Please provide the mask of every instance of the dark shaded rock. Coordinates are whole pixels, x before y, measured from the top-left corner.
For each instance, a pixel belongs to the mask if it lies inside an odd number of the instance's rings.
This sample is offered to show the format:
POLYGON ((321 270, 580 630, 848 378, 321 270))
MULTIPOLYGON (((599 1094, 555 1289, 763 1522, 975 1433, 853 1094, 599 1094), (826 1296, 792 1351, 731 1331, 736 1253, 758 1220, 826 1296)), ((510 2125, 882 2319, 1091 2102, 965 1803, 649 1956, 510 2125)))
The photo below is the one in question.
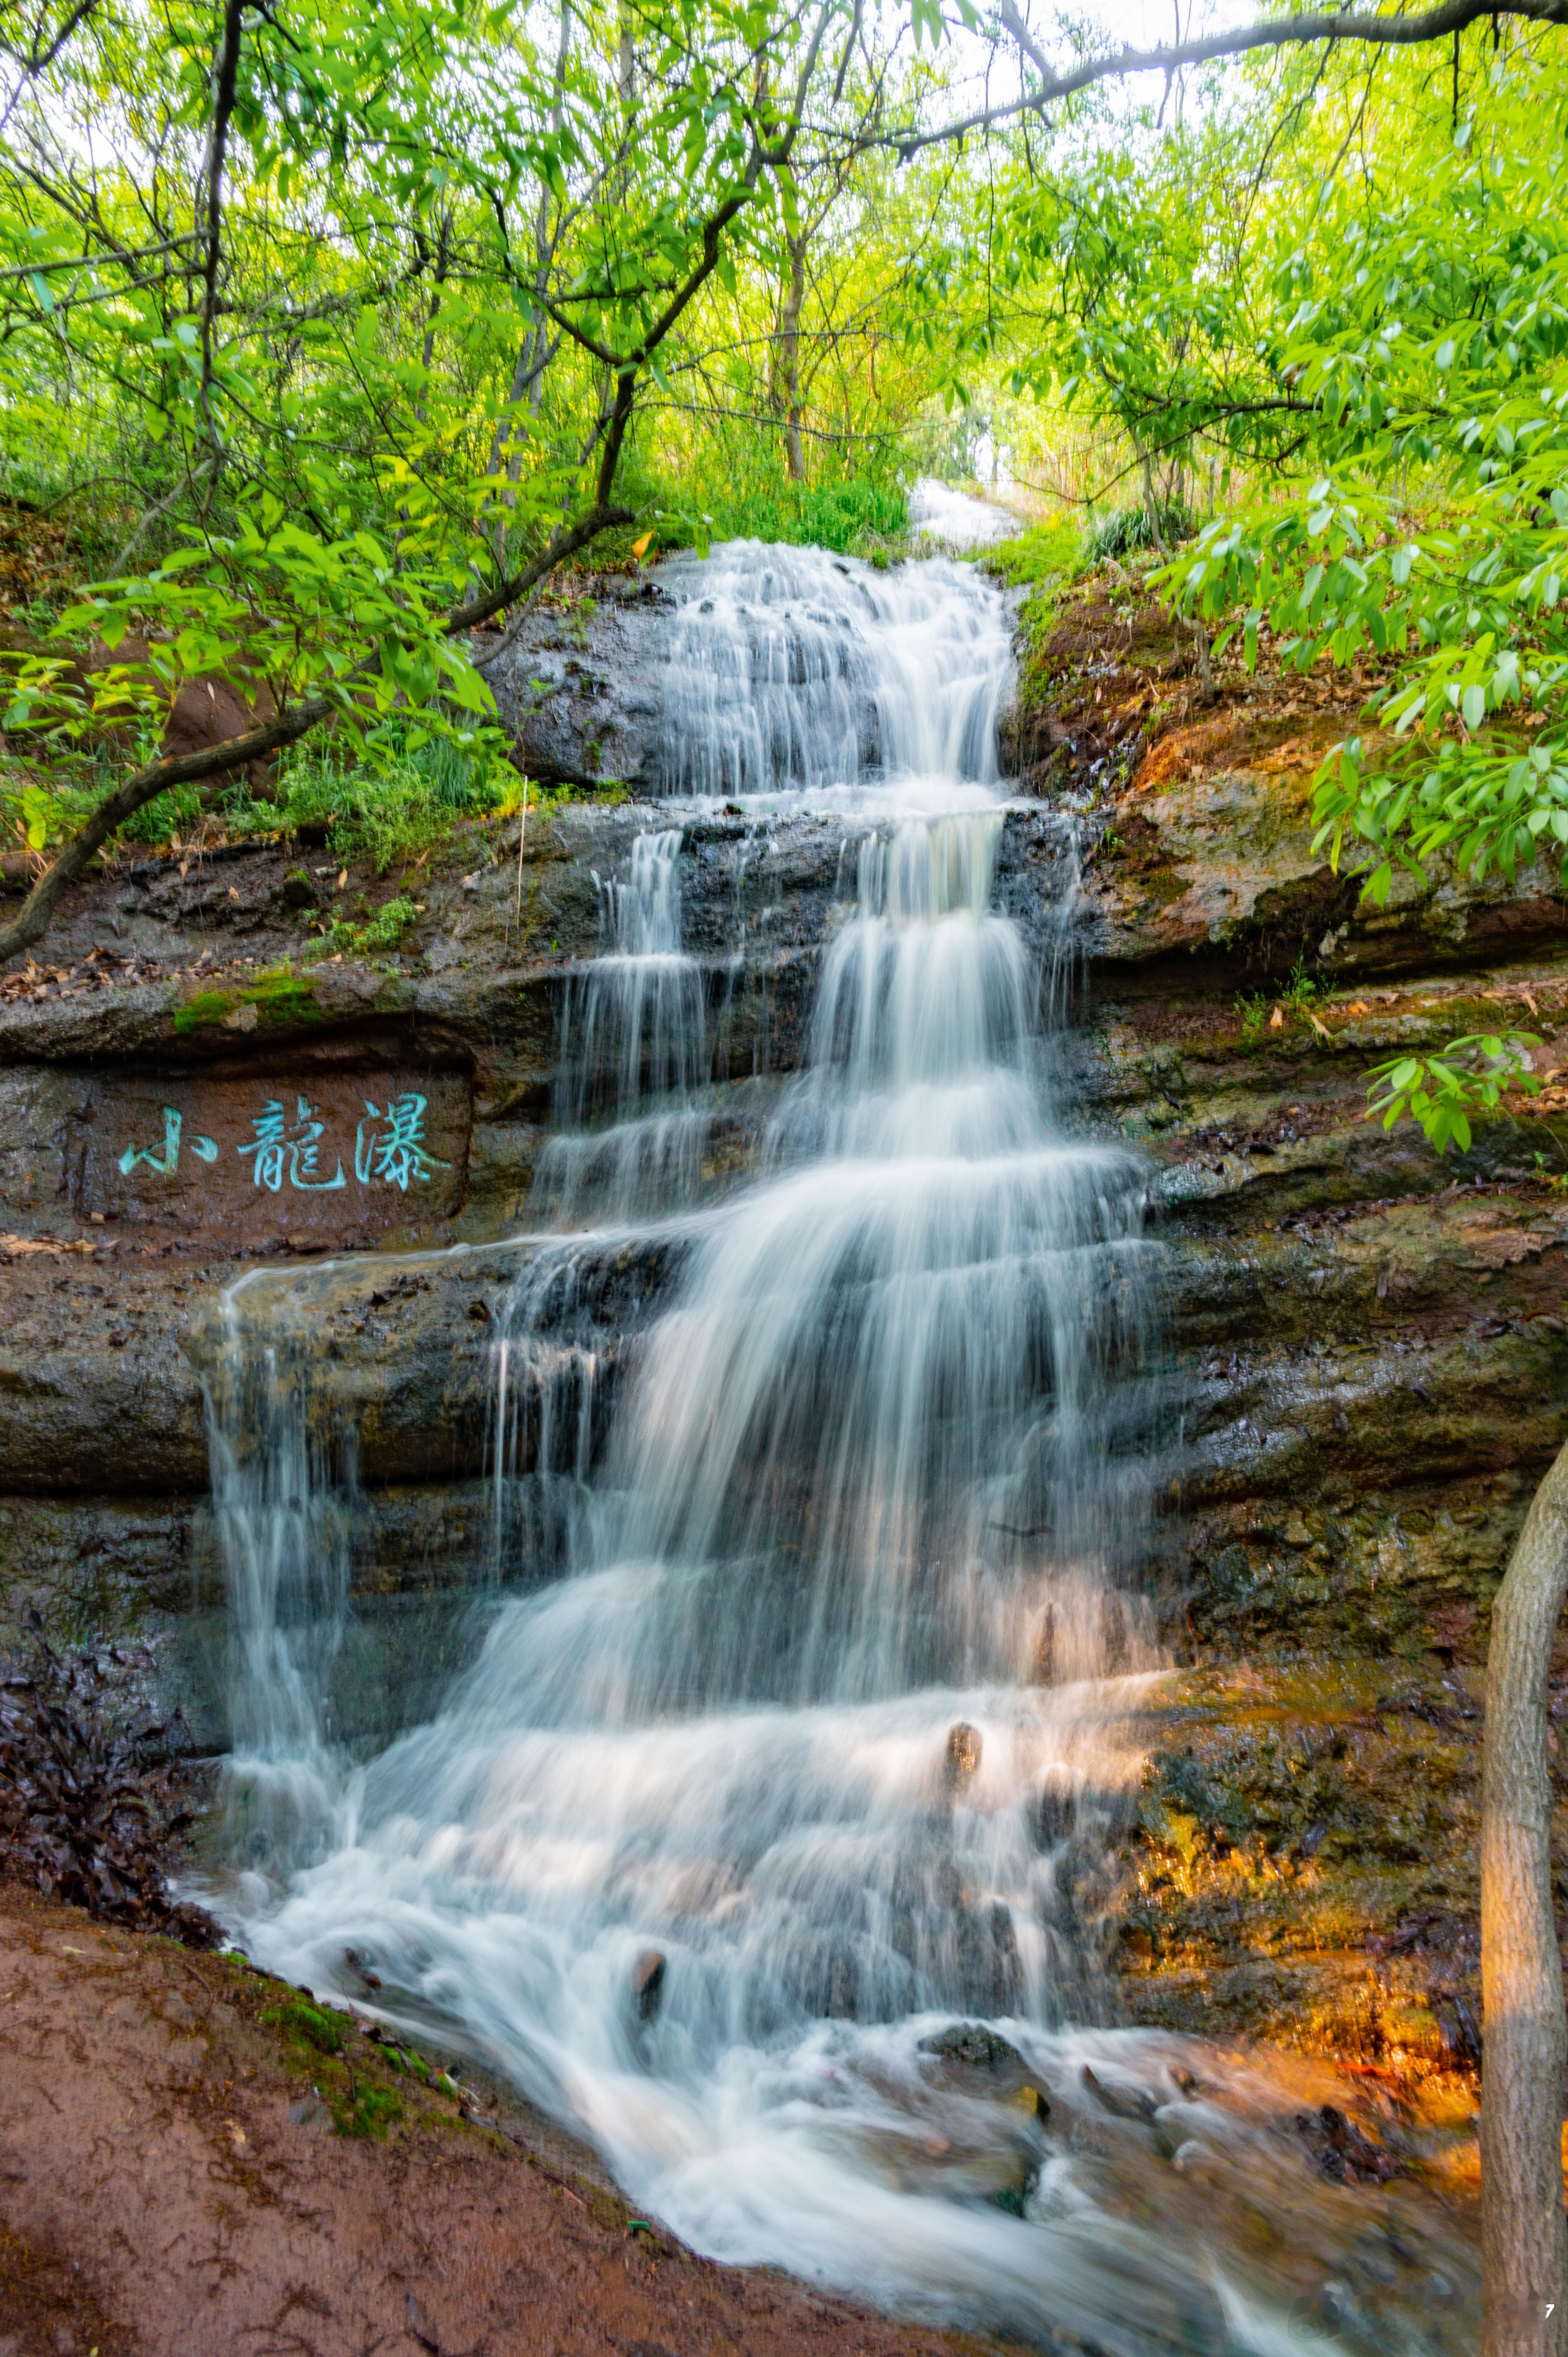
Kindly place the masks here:
POLYGON ((1333 2105, 1325 2104, 1315 2112, 1296 2114, 1292 2126, 1305 2146, 1321 2175, 1334 2183, 1382 2183, 1403 2171, 1403 2159, 1370 2139, 1355 2121, 1333 2105))
POLYGON ((993 2069, 1004 2064, 1022 2064, 1024 2059, 1011 2044, 981 2023, 960 2023, 920 2040, 918 2050, 942 2059, 979 2068, 993 2069))
POLYGON ((27 1652, 0 1677, 0 1870, 98 1917, 206 1947, 220 1939, 219 1926, 203 1908, 175 1898, 170 1876, 184 1862, 180 1842, 201 1791, 188 1729, 148 1708, 156 1665, 149 1652, 101 1660, 93 1653, 58 1654, 36 1627, 27 1652))
POLYGON ((1147 2124, 1152 2122, 1158 2107, 1153 2096, 1145 2090, 1130 2090, 1114 2087, 1101 2080, 1087 2063, 1080 2071, 1083 2086, 1103 2112, 1112 2116, 1147 2124))
POLYGON ((667 1958, 660 1950, 649 1949, 640 1953, 633 1964, 630 1979, 631 1991, 639 2018, 646 2022, 656 2017, 661 2002, 667 1968, 667 1958))

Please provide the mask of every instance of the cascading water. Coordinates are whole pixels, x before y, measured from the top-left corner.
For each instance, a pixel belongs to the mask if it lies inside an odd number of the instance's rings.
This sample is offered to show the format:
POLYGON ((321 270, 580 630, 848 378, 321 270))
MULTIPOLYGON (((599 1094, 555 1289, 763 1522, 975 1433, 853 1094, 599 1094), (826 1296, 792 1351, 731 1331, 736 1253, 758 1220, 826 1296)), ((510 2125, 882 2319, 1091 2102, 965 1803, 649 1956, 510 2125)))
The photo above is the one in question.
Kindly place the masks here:
MULTIPOLYGON (((435 1720, 338 1781, 326 1859, 246 1878, 234 1907, 252 1953, 318 1988, 355 1987, 349 1959, 373 1960, 383 2007, 482 2055, 596 2139, 635 2199, 716 2256, 779 2264, 888 2302, 1116 2357, 1462 2350, 1474 2286, 1413 2199, 1373 2225, 1281 2129, 1279 2085, 1187 2040, 1106 2029, 1094 1928, 1106 1894, 1106 1836, 1137 1789, 1137 1714, 1159 1665, 1134 1583, 1150 1458, 1148 1250, 1136 1160, 1068 1135, 1047 1112, 1031 966, 1017 928, 992 909, 1003 813, 989 786, 1003 632, 995 593, 946 565, 888 579, 804 552, 720 551, 690 603, 671 673, 672 763, 685 784, 827 787, 872 814, 851 854, 854 887, 823 950, 807 1066, 774 1095, 745 1189, 671 1219, 638 1126, 687 1108, 706 1080, 701 978, 680 947, 677 831, 641 836, 627 880, 604 891, 607 953, 573 985, 564 1017, 561 1151, 607 1110, 624 1225, 528 1241, 491 1349, 495 1567, 529 1558, 544 1582, 499 1603, 481 1655, 435 1720), (641 1332, 613 1346, 595 1305, 605 1270, 640 1250, 665 1255, 666 1290, 641 1332)), ((279 1584, 252 1574, 252 1525, 230 1513, 235 1616, 252 1615, 241 1667, 263 1691, 298 1667, 264 1625, 279 1584)), ((281 1509, 295 1464, 258 1494, 281 1509)))
POLYGON ((679 880, 680 829, 668 829, 638 837, 626 880, 596 878, 609 950, 567 984, 561 1027, 556 1134, 542 1159, 536 1191, 542 1206, 565 1222, 591 1201, 623 1218, 690 1194, 707 1124, 699 1098, 708 1064, 703 970, 682 947, 679 880))
POLYGON ((342 1637, 350 1577, 349 1523, 355 1481, 354 1437, 338 1432, 312 1398, 312 1359, 302 1335, 287 1318, 270 1317, 258 1335, 246 1332, 242 1303, 255 1279, 243 1277, 223 1297, 221 1348, 205 1401, 214 1518, 224 1563, 230 1613, 228 1679, 232 1750, 228 1775, 228 1838, 232 1854, 261 1865, 295 1864, 321 1846, 338 1774, 326 1693, 342 1637))
POLYGON ((664 791, 670 794, 740 798, 790 793, 842 799, 847 787, 880 785, 898 807, 979 805, 997 780, 996 718, 1014 668, 1006 605, 946 561, 877 571, 817 551, 741 542, 720 547, 706 560, 677 559, 667 567, 668 584, 681 601, 666 675, 664 791))

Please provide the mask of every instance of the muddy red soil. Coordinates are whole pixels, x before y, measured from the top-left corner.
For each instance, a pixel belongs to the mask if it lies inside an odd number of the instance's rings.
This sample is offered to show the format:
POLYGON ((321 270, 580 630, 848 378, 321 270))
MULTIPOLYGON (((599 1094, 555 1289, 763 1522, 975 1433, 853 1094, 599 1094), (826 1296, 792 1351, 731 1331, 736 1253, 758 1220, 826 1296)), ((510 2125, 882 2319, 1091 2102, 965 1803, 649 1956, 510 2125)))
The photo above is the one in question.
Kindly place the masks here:
POLYGON ((704 2263, 632 2215, 586 2154, 544 2121, 467 2079, 456 2090, 421 2057, 376 2040, 242 1962, 116 1928, 0 1883, 0 2357, 977 2357, 986 2344, 872 2316, 782 2278, 704 2263))

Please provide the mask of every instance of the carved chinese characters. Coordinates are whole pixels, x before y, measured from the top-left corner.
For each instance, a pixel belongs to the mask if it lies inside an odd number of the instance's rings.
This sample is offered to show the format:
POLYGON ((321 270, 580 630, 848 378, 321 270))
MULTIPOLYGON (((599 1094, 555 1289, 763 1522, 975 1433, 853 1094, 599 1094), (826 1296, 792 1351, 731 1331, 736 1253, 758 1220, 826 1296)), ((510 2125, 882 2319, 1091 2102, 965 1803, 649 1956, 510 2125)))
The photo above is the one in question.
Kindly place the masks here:
POLYGON ((465 1190, 470 1106, 467 1074, 381 1069, 262 1077, 87 1075, 66 1143, 66 1179, 77 1215, 203 1232, 244 1245, 279 1238, 344 1242, 431 1226, 459 1208, 465 1190))

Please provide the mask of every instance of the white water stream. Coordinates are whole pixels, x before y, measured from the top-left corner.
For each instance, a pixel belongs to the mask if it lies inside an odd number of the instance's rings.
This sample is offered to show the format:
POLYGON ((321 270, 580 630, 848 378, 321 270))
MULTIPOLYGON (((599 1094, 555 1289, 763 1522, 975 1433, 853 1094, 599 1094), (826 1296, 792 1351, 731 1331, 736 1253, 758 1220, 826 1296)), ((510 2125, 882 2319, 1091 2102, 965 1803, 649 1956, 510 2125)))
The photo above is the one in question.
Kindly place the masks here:
POLYGON ((672 766, 687 789, 843 803, 851 882, 822 956, 807 1067, 775 1094, 750 1183, 718 1202, 663 1211, 708 1070, 703 973, 681 947, 679 815, 638 839, 627 876, 603 887, 607 951, 565 1002, 557 1191, 608 1187, 622 1225, 532 1240, 495 1323, 491 1438, 496 1546, 525 1523, 562 1575, 499 1604, 480 1655, 435 1720, 358 1767, 332 1750, 317 1697, 347 1574, 330 1534, 334 1469, 311 1457, 267 1328, 278 1280, 248 1280, 231 1298, 230 1382, 215 1401, 214 1474, 236 1623, 236 1788, 252 1794, 248 1860, 224 1900, 249 1953, 293 1978, 363 1997, 353 1960, 374 1970, 392 2017, 436 2027, 593 2137, 634 2200, 705 2253, 788 2267, 894 2306, 1119 2357, 1461 2351, 1474 2280, 1416 2198, 1325 2186, 1289 2126, 1279 2081, 1187 2040, 1112 2029, 1095 1937, 1113 1824, 1136 1801, 1139 1713, 1160 1666, 1133 1583, 1144 1507, 1150 1276, 1136 1159, 1071 1135, 1050 1111, 1036 1033, 1040 980, 993 890, 1002 825, 994 725, 1010 663, 1002 599, 961 567, 935 562, 886 576, 811 552, 737 547, 692 569, 669 691, 672 766), (570 1317, 589 1265, 659 1243, 682 1270, 617 1383, 603 1445, 595 1443, 603 1340, 570 1317), (585 1136, 581 1074, 613 1075, 614 1127, 585 1136), (1006 2043, 954 2054, 932 2041, 978 2021, 1006 2043))

